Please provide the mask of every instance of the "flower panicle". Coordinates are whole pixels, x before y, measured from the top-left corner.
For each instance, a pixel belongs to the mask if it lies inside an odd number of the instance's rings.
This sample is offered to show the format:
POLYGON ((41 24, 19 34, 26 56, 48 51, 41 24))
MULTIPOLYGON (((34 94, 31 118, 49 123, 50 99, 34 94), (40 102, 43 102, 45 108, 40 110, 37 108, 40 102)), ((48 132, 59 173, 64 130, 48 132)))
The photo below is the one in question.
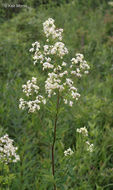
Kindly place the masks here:
POLYGON ((9 138, 8 134, 6 134, 0 138, 0 158, 1 162, 4 162, 6 164, 13 162, 15 163, 16 162, 20 161, 20 159, 19 154, 18 156, 16 152, 18 148, 13 145, 13 140, 9 138))
MULTIPOLYGON (((77 130, 77 134, 78 133, 82 134, 85 138, 86 136, 85 140, 88 136, 88 131, 86 127, 81 127, 83 128, 77 128, 76 132, 77 130)), ((86 143, 87 148, 86 148, 88 152, 93 152, 94 148, 94 145, 92 144, 87 140, 85 143, 86 143)))
MULTIPOLYGON (((37 42, 32 43, 32 47, 29 51, 33 53, 34 55, 33 54, 34 66, 38 62, 42 65, 42 69, 43 71, 47 70, 48 72, 48 76, 45 81, 45 93, 47 94, 47 98, 50 98, 58 93, 56 92, 59 91, 63 98, 63 102, 71 107, 73 106, 74 102, 74 100, 78 101, 80 97, 78 90, 75 86, 74 81, 74 77, 78 77, 81 78, 84 74, 88 74, 90 68, 84 58, 84 54, 76 53, 75 58, 72 58, 70 63, 65 62, 64 58, 69 52, 67 48, 63 42, 62 43, 63 35, 63 29, 59 28, 61 29, 56 28, 55 24, 55 20, 51 18, 48 18, 43 24, 43 31, 47 39, 46 41, 47 43, 42 46, 41 46, 40 42, 36 41, 37 42), (59 61, 56 60, 58 59, 59 61)), ((27 107, 28 108, 28 112, 35 112, 36 110, 40 110, 40 103, 46 104, 46 100, 43 96, 39 94, 39 87, 37 84, 37 78, 33 77, 32 78, 32 79, 27 81, 27 84, 22 85, 23 91, 28 98, 32 98, 32 99, 28 100, 24 100, 23 98, 20 98, 20 101, 19 108, 23 110, 27 107), (33 99, 32 96, 34 97, 35 95, 35 99, 33 99)))

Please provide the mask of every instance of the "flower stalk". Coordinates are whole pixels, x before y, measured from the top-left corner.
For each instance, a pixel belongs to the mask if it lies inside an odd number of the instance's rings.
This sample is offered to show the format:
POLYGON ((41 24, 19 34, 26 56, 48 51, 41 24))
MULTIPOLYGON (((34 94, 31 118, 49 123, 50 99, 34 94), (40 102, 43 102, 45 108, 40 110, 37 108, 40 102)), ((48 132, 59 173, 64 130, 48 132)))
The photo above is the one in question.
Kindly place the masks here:
MULTIPOLYGON (((28 80, 26 84, 22 85, 23 92, 26 97, 25 98, 20 98, 19 102, 20 100, 19 108, 23 110, 27 109, 28 113, 33 113, 40 110, 43 104, 46 104, 51 100, 52 103, 54 101, 53 96, 56 97, 56 111, 54 120, 53 139, 51 143, 50 141, 51 149, 51 165, 53 178, 55 179, 55 151, 56 135, 58 119, 59 110, 60 98, 62 98, 62 103, 65 104, 65 107, 70 106, 71 108, 74 104, 74 102, 79 100, 80 96, 76 87, 75 80, 77 78, 81 78, 84 74, 88 74, 90 68, 84 58, 84 55, 80 53, 76 53, 75 55, 76 56, 71 59, 69 63, 65 62, 66 56, 69 52, 67 48, 63 42, 62 43, 63 35, 62 37, 63 29, 59 28, 61 29, 56 28, 54 19, 50 18, 48 18, 43 24, 43 31, 45 35, 46 39, 47 37, 45 44, 42 46, 37 40, 36 42, 32 44, 32 48, 29 51, 33 53, 33 60, 35 66, 35 68, 39 62, 42 66, 42 71, 47 70, 48 74, 47 77, 44 82, 44 90, 45 90, 44 94, 41 94, 41 89, 38 85, 38 82, 36 77, 32 77, 32 79, 28 80)), ((73 152, 70 147, 69 149, 68 149, 64 152, 65 156, 69 156, 73 154, 73 152)), ((56 185, 54 182, 54 190, 56 190, 56 185)), ((43 124, 39 116, 40 123, 41 125, 43 124)))
MULTIPOLYGON (((59 96, 59 92, 58 90, 57 98, 56 111, 55 119, 54 128, 53 140, 52 149, 52 173, 54 178, 55 174, 55 166, 54 159, 55 153, 55 149, 56 135, 56 131, 58 118, 59 104, 60 94, 59 96)), ((56 190, 56 186, 54 183, 54 190, 56 190)))

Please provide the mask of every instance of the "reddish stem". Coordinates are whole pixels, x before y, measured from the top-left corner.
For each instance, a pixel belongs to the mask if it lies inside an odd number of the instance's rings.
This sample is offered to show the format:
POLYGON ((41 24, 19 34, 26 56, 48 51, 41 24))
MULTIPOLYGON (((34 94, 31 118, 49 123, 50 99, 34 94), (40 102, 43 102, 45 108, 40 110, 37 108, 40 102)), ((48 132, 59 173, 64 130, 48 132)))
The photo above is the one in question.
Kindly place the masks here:
MULTIPOLYGON (((53 138, 52 151, 52 173, 54 177, 55 175, 55 170, 54 157, 55 147, 54 149, 56 138, 56 130, 58 117, 59 103, 59 92, 58 90, 57 100, 56 109, 56 113, 54 127, 54 133, 53 138)), ((54 183, 54 190, 56 190, 56 186, 54 183)))

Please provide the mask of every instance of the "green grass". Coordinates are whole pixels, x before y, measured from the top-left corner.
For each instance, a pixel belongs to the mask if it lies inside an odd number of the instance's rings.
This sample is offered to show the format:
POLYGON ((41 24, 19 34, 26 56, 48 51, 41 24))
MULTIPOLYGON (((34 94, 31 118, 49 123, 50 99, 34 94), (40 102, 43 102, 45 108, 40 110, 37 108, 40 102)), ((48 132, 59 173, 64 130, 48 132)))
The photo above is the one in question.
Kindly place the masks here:
POLYGON ((31 55, 29 52, 31 45, 34 41, 40 41, 43 45, 44 39, 42 32, 42 23, 49 17, 54 18, 57 26, 64 29, 64 41, 70 52, 67 62, 78 52, 83 53, 91 67, 90 74, 77 83, 78 88, 81 95, 79 102, 72 109, 64 110, 59 121, 59 126, 61 126, 64 131, 60 131, 62 140, 58 146, 59 157, 60 163, 62 159, 62 152, 69 147, 76 148, 76 129, 82 127, 87 126, 91 139, 95 146, 95 150, 91 157, 84 153, 82 156, 78 149, 77 153, 71 163, 63 163, 70 166, 70 171, 74 168, 73 173, 67 173, 67 180, 60 170, 58 170, 59 184, 58 190, 113 190, 113 145, 112 141, 113 135, 113 102, 112 98, 113 90, 112 74, 113 68, 113 53, 112 26, 113 18, 112 13, 113 11, 111 7, 106 4, 100 4, 94 8, 89 4, 84 4, 84 0, 80 3, 76 1, 72 1, 72 2, 55 7, 50 4, 46 8, 43 6, 37 8, 33 8, 27 11, 23 10, 12 18, 3 22, 0 28, 0 98, 1 102, 0 107, 0 127, 2 131, 6 131, 15 141, 16 144, 19 148, 19 153, 21 158, 21 162, 11 167, 11 171, 16 175, 16 177, 10 187, 10 190, 20 189, 25 190, 52 190, 53 179, 50 173, 50 159, 48 143, 49 139, 47 137, 50 123, 48 116, 43 109, 40 113, 40 117, 43 122, 41 125, 41 123, 37 114, 30 115, 18 109, 19 99, 22 95, 21 87, 27 80, 33 76, 38 76, 41 84, 42 84, 45 75, 41 71, 40 66, 34 67, 31 55), (43 130, 42 124, 48 125, 43 130))

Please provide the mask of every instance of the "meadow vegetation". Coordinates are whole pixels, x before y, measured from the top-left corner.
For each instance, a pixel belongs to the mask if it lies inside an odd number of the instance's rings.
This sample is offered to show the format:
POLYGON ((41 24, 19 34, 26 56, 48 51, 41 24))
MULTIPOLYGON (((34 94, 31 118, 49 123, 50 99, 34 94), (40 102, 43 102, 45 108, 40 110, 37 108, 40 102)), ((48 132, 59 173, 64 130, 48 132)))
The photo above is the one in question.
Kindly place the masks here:
MULTIPOLYGON (((28 8, 7 8, 3 7, 4 1, 2 0, 0 10, 0 100, 0 138, 7 133, 10 138, 14 140, 14 144, 18 147, 18 153, 20 157, 20 161, 16 163, 11 163, 7 166, 0 162, 0 190, 53 190, 53 184, 56 183, 57 190, 113 190, 113 98, 113 11, 113 7, 109 4, 107 0, 69 0, 44 0, 39 0, 15 1, 12 3, 16 3, 26 4, 28 8), (65 104, 58 120, 58 126, 55 157, 56 177, 54 180, 51 169, 51 161, 50 142, 52 138, 53 127, 53 123, 51 115, 49 111, 52 113, 55 108, 55 105, 46 109, 42 108, 39 112, 29 114, 25 111, 19 109, 19 100, 22 96, 22 85, 34 76, 38 78, 38 81, 41 87, 47 75, 47 70, 42 71, 40 63, 34 66, 31 54, 29 50, 35 41, 40 41, 41 44, 45 44, 42 23, 49 18, 53 18, 57 27, 63 29, 63 40, 70 53, 67 57, 67 64, 76 53, 82 53, 90 66, 90 71, 88 75, 76 80, 76 86, 81 96, 77 102, 70 108, 65 104), (83 127, 87 128, 89 141, 94 144, 94 150, 90 154, 85 150, 84 137, 76 131, 83 127), (68 158, 63 153, 70 147, 74 154, 68 158)), ((7 5, 13 2, 7 0, 7 5)), ((45 91, 42 87, 41 92, 45 91)))

